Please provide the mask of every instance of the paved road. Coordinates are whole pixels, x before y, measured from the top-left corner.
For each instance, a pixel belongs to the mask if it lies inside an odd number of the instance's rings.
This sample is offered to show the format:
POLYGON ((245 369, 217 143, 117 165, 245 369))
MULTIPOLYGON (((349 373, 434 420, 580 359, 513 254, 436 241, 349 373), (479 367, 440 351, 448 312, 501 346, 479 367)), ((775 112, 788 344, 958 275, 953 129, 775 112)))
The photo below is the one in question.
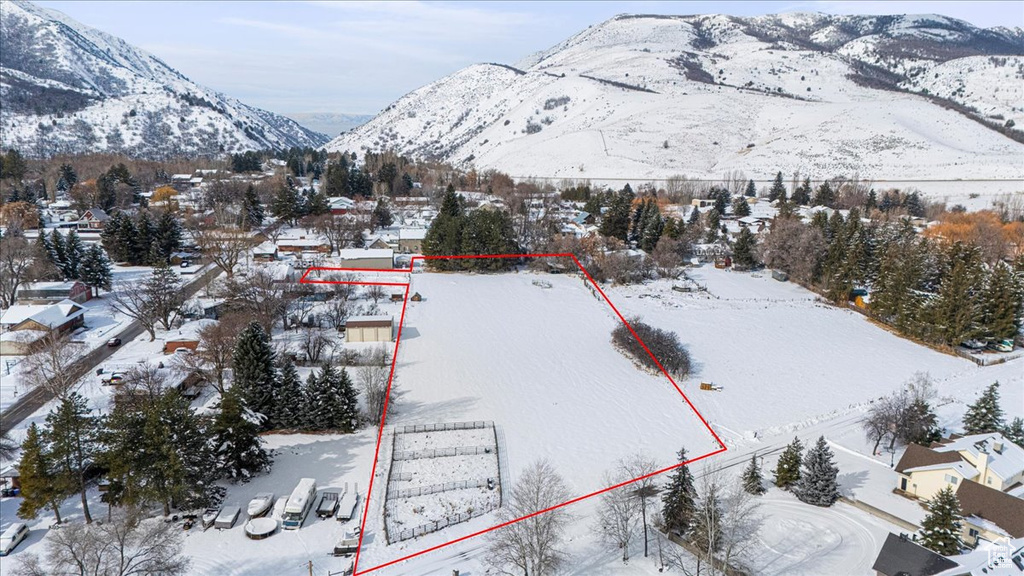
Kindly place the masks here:
MULTIPOLYGON (((8 431, 20 423, 53 399, 53 395, 47 390, 40 388, 35 388, 24 394, 4 412, 0 416, 0 433, 8 431)), ((101 363, 120 348, 111 348, 103 345, 96 349, 92 350, 71 364, 69 370, 76 381, 91 372, 101 363)), ((206 279, 217 275, 220 271, 212 265, 210 270, 206 271, 182 289, 185 298, 191 297, 202 288, 206 279)), ((142 325, 136 321, 132 321, 119 332, 109 336, 118 337, 124 342, 129 342, 144 332, 142 325)))

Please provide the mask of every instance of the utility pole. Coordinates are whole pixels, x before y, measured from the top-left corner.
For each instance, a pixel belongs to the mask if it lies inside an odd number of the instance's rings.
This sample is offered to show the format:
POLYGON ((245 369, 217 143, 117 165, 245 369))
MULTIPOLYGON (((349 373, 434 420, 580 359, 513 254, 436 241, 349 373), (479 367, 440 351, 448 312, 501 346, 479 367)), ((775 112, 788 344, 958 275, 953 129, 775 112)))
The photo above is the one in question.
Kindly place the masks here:
POLYGON ((311 560, 309 561, 308 562, 308 572, 309 576, 313 576, 313 564, 311 560))

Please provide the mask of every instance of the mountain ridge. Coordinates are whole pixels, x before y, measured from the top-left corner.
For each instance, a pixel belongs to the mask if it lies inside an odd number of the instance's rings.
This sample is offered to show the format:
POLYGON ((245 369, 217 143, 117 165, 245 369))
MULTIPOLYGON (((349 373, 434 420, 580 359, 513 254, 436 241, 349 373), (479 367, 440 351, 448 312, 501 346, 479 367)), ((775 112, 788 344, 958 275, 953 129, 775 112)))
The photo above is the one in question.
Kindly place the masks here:
POLYGON ((139 157, 160 158, 184 155, 210 155, 256 149, 302 146, 320 147, 329 137, 306 128, 289 118, 247 105, 238 100, 195 83, 157 57, 103 31, 83 25, 57 10, 43 8, 23 0, 3 0, 0 12, 0 32, 5 50, 0 51, 0 94, 5 100, 0 115, 3 147, 15 147, 32 156, 100 151, 120 152, 139 157))
POLYGON ((715 177, 732 170, 830 175, 980 177, 1023 178, 1024 169, 1018 159, 1024 152, 1020 133, 1005 126, 1024 122, 1021 81, 1024 77, 1024 33, 1019 28, 979 29, 966 22, 938 15, 834 16, 816 13, 794 13, 748 18, 719 15, 672 16, 620 15, 581 31, 550 48, 527 55, 512 64, 474 64, 401 97, 371 121, 329 142, 328 150, 379 150, 383 148, 480 169, 496 168, 516 175, 583 179, 597 176, 666 177, 676 174, 715 177))

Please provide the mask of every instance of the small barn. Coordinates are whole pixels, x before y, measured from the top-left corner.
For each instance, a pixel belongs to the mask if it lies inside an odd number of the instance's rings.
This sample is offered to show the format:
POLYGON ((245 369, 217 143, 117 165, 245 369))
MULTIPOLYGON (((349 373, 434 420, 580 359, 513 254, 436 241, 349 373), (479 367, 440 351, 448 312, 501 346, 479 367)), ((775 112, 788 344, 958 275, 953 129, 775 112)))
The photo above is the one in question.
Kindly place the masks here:
POLYGON ((346 323, 346 342, 391 342, 393 339, 393 318, 386 316, 358 316, 347 319, 346 323))
POLYGON ((36 282, 25 284, 18 288, 16 295, 17 302, 21 304, 45 304, 61 302, 66 299, 78 303, 82 303, 92 298, 93 294, 92 288, 79 281, 72 281, 68 282, 36 282))
POLYGON ((369 269, 380 270, 393 270, 394 252, 392 249, 344 249, 339 251, 341 262, 343 268, 369 269))

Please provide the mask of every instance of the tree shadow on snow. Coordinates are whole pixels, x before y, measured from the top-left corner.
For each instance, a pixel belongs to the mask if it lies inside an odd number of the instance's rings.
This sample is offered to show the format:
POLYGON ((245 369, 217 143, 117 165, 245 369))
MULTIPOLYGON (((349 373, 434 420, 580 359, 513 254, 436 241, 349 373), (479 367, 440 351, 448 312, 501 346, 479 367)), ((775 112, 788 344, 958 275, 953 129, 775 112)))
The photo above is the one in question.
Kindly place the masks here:
POLYGON ((837 479, 841 493, 845 496, 852 496, 855 494, 854 490, 859 487, 863 486, 868 474, 866 471, 858 471, 856 472, 852 472, 840 474, 837 479))

